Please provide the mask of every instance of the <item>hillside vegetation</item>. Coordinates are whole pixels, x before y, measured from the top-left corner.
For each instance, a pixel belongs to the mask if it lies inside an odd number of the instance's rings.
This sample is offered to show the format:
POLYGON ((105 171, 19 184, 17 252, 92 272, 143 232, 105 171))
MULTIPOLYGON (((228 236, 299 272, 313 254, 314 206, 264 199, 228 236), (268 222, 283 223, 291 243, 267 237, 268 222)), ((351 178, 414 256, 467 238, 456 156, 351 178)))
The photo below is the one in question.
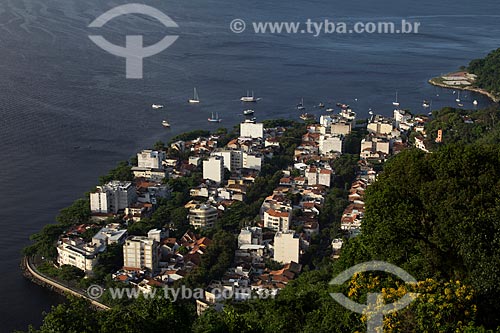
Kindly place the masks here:
POLYGON ((496 95, 500 95, 500 48, 494 51, 493 51, 484 58, 471 61, 468 67, 468 71, 479 76, 476 82, 478 87, 488 90, 496 95))

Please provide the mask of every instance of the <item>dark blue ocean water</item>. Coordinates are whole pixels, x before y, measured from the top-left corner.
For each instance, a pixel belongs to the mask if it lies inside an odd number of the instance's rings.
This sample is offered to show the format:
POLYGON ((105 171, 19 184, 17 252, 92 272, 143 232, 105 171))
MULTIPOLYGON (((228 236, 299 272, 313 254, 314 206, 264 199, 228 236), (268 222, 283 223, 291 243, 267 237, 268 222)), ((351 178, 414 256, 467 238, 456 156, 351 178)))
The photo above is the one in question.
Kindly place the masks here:
MULTIPOLYGON (((124 80, 124 60, 105 53, 86 37, 95 31, 86 27, 95 17, 125 1, 25 0, 0 0, 0 231, 0 304, 1 332, 27 328, 28 323, 40 324, 42 312, 62 299, 23 279, 18 267, 21 249, 29 243, 28 236, 54 220, 56 213, 93 186, 99 176, 123 159, 161 139, 192 129, 214 129, 220 126, 207 124, 206 118, 213 112, 220 113, 224 126, 232 127, 241 120, 242 106, 237 99, 249 89, 263 99, 255 106, 258 119, 282 117, 298 118, 294 106, 302 96, 307 107, 322 102, 347 102, 361 115, 366 115, 370 108, 379 113, 390 115, 396 89, 403 106, 420 113, 423 99, 432 99, 434 108, 454 104, 453 92, 433 88, 426 83, 431 76, 452 71, 500 46, 500 18, 492 15, 500 12, 498 0, 469 1, 461 0, 424 1, 392 0, 366 1, 357 0, 345 1, 260 1, 168 0, 143 2, 165 12, 179 24, 180 29, 166 29, 154 19, 141 16, 125 16, 116 19, 99 32, 116 44, 123 44, 126 34, 144 34, 146 44, 153 44, 167 33, 180 35, 179 40, 165 52, 145 60, 144 80, 124 80), (421 34, 415 35, 325 35, 315 38, 309 35, 257 35, 247 32, 238 35, 229 31, 229 23, 236 17, 251 21, 304 21, 308 19, 342 21, 399 21, 403 19, 421 21, 421 34), (185 105, 195 85, 203 102, 198 108, 185 105), (165 117, 172 123, 172 130, 162 129, 160 122, 165 117), (149 106, 153 103, 166 104, 166 110, 154 111, 149 106)), ((474 98, 486 106, 488 99, 472 94, 462 97, 468 106, 474 98)))

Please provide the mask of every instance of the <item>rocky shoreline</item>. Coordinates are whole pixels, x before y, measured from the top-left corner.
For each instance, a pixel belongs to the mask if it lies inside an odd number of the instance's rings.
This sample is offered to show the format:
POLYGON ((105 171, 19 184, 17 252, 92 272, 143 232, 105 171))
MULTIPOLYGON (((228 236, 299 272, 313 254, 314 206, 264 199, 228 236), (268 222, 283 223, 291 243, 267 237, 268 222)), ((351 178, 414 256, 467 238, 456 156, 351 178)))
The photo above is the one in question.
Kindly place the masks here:
POLYGON ((66 297, 70 295, 87 299, 90 303, 90 305, 93 309, 100 310, 105 310, 109 309, 109 307, 86 296, 57 283, 51 279, 46 278, 39 274, 32 268, 29 265, 29 258, 24 256, 20 264, 23 276, 32 282, 47 289, 51 291, 59 294, 66 297))

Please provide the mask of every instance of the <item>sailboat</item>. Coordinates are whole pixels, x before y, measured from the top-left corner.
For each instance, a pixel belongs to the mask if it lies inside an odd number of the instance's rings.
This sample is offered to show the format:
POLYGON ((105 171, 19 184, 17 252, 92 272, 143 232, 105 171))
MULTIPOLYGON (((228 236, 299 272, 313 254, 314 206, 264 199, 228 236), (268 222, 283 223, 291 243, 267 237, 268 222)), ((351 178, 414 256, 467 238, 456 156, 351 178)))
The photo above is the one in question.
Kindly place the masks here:
POLYGON ((425 108, 429 108, 431 105, 431 103, 429 101, 425 100, 424 99, 422 106, 425 108))
POLYGON ((194 90, 193 98, 188 101, 191 104, 196 104, 200 103, 199 97, 197 91, 197 90, 195 87, 194 90))
POLYGON ((244 102, 257 102, 257 100, 254 96, 254 94, 253 90, 251 96, 248 90, 247 91, 247 95, 240 98, 241 101, 244 102))
POLYGON ((304 102, 303 98, 302 98, 300 103, 298 104, 297 105, 297 109, 300 110, 305 110, 304 102))
POLYGON ((458 97, 456 98, 456 102, 459 103, 461 102, 460 97, 460 90, 458 93, 458 97))
POLYGON ((396 99, 392 104, 395 106, 400 106, 400 103, 398 101, 398 93, 396 90, 396 99))
POLYGON ((214 113, 212 112, 211 118, 208 118, 208 121, 211 122, 217 123, 221 122, 221 119, 219 119, 219 116, 217 112, 214 118, 214 113))

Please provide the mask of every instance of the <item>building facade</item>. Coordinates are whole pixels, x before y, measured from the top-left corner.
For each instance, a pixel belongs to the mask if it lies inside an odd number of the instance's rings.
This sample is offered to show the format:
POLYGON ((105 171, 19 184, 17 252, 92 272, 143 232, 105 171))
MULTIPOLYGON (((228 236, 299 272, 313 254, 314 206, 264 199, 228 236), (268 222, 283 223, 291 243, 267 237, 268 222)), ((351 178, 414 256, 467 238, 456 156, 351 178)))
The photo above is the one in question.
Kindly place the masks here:
POLYGON ((165 152, 161 151, 149 150, 143 150, 137 154, 138 166, 140 168, 144 168, 161 169, 163 168, 162 163, 162 162, 166 157, 166 156, 165 152))
POLYGON ((319 151, 322 155, 334 152, 343 153, 343 147, 344 137, 340 135, 321 135, 319 141, 319 151))
POLYGON ((256 123, 252 121, 246 121, 240 124, 240 136, 243 137, 253 138, 254 139, 263 138, 264 134, 264 130, 263 123, 256 123))
POLYGON ((159 255, 159 242, 153 239, 143 236, 130 236, 125 242, 123 247, 124 263, 124 269, 148 269, 153 272, 158 269, 159 255))
POLYGON ((282 231, 286 232, 290 229, 291 215, 291 211, 283 211, 285 210, 279 211, 274 209, 270 209, 264 212, 264 227, 268 228, 275 231, 282 231))
POLYGON ((214 226, 218 216, 218 211, 215 207, 205 204, 197 205, 191 208, 189 212, 189 220, 190 224, 196 228, 210 228, 214 226))
POLYGON ((279 232, 275 234, 274 241, 274 260, 284 264, 294 262, 299 264, 299 254, 300 248, 299 237, 295 235, 293 231, 289 232, 279 232))
POLYGON ((203 178, 206 179, 211 180, 217 183, 222 183, 224 180, 224 158, 221 156, 212 156, 207 160, 203 162, 203 178))
POLYGON ((92 274, 93 269, 97 263, 97 255, 99 251, 99 247, 95 245, 91 244, 84 243, 83 240, 77 240, 68 239, 61 241, 57 248, 58 256, 57 261, 60 266, 64 265, 68 265, 76 267, 82 270, 88 275, 92 274))

